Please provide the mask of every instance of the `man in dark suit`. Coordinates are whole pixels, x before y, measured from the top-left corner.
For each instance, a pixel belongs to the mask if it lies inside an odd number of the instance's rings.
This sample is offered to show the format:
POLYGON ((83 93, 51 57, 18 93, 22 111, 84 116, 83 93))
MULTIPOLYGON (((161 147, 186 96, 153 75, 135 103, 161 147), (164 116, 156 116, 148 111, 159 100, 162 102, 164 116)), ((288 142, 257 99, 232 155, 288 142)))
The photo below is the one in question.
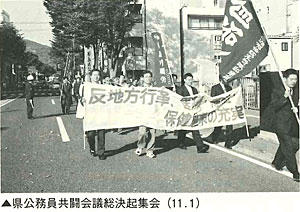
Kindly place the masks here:
MULTIPOLYGON (((211 95, 212 97, 220 95, 233 89, 232 88, 228 83, 227 83, 223 80, 222 76, 219 76, 219 80, 220 82, 212 87, 211 91, 211 95)), ((227 125, 226 128, 226 136, 225 147, 229 149, 232 149, 232 141, 231 136, 233 128, 233 126, 231 125, 227 125)), ((218 140, 220 135, 222 131, 222 126, 220 126, 214 128, 214 132, 212 134, 212 142, 216 144, 218 143, 218 140)))
POLYGON ((63 82, 61 86, 61 106, 63 114, 69 114, 72 98, 72 93, 71 95, 72 90, 72 86, 70 82, 69 82, 67 77, 64 77, 63 80, 63 82))
POLYGON ((281 170, 285 164, 287 168, 293 175, 293 179, 299 183, 299 174, 296 157, 295 155, 299 149, 299 125, 295 116, 298 112, 298 107, 292 107, 289 97, 291 97, 294 105, 298 106, 299 102, 299 92, 296 86, 297 85, 298 75, 297 71, 293 69, 287 69, 283 74, 284 80, 286 85, 286 89, 282 88, 278 88, 274 89, 271 95, 271 104, 275 110, 274 124, 277 137, 279 141, 279 146, 272 164, 277 170, 281 170))
MULTIPOLYGON (((193 79, 193 75, 190 73, 186 73, 184 76, 184 82, 185 84, 179 89, 179 93, 178 94, 184 97, 194 95, 199 93, 195 87, 192 87, 193 79)), ((192 133, 194 141, 196 142, 197 150, 198 153, 206 153, 209 148, 209 146, 203 143, 203 140, 198 130, 193 130, 192 133)), ((179 130, 178 133, 178 138, 179 148, 182 149, 187 149, 185 140, 187 131, 185 130, 179 130)))
POLYGON ((29 119, 33 119, 33 109, 34 105, 33 100, 34 94, 34 90, 32 82, 33 82, 34 78, 32 75, 30 75, 27 77, 27 81, 25 87, 25 97, 27 108, 27 118, 29 119))

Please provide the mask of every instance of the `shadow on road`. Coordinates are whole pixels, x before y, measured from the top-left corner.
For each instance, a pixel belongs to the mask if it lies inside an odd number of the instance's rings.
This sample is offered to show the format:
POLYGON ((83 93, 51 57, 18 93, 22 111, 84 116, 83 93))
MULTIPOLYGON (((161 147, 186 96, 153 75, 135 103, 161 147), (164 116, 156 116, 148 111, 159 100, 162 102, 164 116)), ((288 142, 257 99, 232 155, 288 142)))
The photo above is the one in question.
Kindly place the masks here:
MULTIPOLYGON (((243 126, 239 128, 234 129, 232 132, 232 133, 231 137, 233 141, 232 146, 238 145, 237 144, 241 141, 239 140, 246 139, 251 139, 258 135, 260 131, 260 127, 258 126, 254 126, 248 125, 249 133, 249 138, 247 135, 246 126, 243 126)), ((225 141, 226 139, 225 130, 222 130, 222 132, 218 140, 226 142, 225 141)), ((206 138, 205 137, 205 141, 212 143, 212 137, 210 136, 206 138)))
POLYGON ((35 116, 34 119, 36 119, 47 118, 57 116, 61 116, 65 114, 61 113, 58 113, 56 114, 52 114, 39 116, 35 116))
POLYGON ((1 127, 1 131, 4 131, 8 129, 8 127, 1 127))
MULTIPOLYGON (((175 139, 165 139, 163 138, 167 136, 167 134, 162 134, 164 135, 157 136, 156 139, 155 144, 155 148, 154 153, 157 155, 167 152, 178 147, 178 141, 175 137, 175 139)), ((136 149, 137 147, 137 141, 127 144, 120 148, 113 150, 109 150, 105 151, 107 157, 110 157, 127 151, 136 149)), ((196 146, 195 145, 194 141, 192 139, 186 138, 186 145, 187 147, 196 146)), ((132 128, 131 131, 137 130, 139 128, 132 128)), ((196 147, 195 147, 195 151, 196 151, 196 147)))
POLYGON ((134 142, 133 142, 129 144, 127 144, 120 148, 113 150, 109 150, 105 151, 107 157, 110 157, 121 153, 124 152, 138 148, 137 147, 137 141, 136 141, 134 142))
POLYGON ((1 111, 1 113, 11 112, 22 111, 20 110, 9 110, 5 111, 1 111))

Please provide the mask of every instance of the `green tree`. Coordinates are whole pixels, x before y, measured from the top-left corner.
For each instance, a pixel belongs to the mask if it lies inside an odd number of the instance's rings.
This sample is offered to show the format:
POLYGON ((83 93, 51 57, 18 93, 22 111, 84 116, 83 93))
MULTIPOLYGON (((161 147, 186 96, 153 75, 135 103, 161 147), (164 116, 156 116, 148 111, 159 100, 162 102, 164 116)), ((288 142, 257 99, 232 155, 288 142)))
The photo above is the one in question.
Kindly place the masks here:
MULTIPOLYGON (((118 59, 121 50, 126 44, 126 37, 131 30, 136 21, 136 17, 133 12, 136 0, 101 0, 97 1, 93 0, 75 0, 71 1, 67 0, 44 0, 44 4, 52 20, 51 24, 53 28, 53 33, 55 38, 54 43, 59 42, 65 39, 76 40, 71 42, 84 46, 93 46, 95 58, 95 67, 98 63, 98 55, 100 47, 106 47, 108 56, 111 60, 111 65, 114 70, 117 66, 118 59), (128 5, 132 2, 133 6, 128 5)), ((67 41, 64 46, 65 49, 70 48, 67 41)))
POLYGON ((24 53, 25 53, 26 45, 21 34, 12 24, 5 23, 4 22, 0 28, 0 38, 1 58, 5 63, 9 63, 11 64, 20 62, 22 58, 24 53))
POLYGON ((0 30, 0 52, 1 74, 2 82, 6 82, 7 83, 9 87, 15 85, 14 77, 13 77, 11 69, 12 64, 21 64, 23 60, 25 52, 26 46, 26 45, 21 34, 12 24, 8 23, 1 23, 0 30))

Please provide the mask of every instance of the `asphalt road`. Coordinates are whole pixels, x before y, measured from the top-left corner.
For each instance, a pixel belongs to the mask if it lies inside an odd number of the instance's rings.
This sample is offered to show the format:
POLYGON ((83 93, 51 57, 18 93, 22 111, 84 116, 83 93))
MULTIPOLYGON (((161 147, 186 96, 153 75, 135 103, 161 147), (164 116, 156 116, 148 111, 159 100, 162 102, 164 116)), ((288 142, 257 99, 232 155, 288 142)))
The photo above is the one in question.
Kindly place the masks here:
POLYGON ((299 192, 299 185, 290 178, 214 148, 210 148, 209 153, 197 154, 195 145, 191 141, 187 151, 176 148, 176 139, 172 132, 165 136, 159 130, 156 146, 157 159, 151 159, 145 156, 139 157, 133 153, 136 147, 137 129, 129 129, 120 135, 116 132, 110 131, 106 132, 106 153, 109 157, 104 161, 100 161, 97 157, 93 157, 89 154, 88 145, 84 148, 82 125, 82 121, 75 118, 75 107, 72 106, 70 115, 62 115, 58 96, 51 97, 38 97, 34 99, 35 103, 34 113, 35 119, 29 121, 26 117, 26 107, 24 98, 20 98, 1 107, 1 193, 80 192, 283 192, 290 191, 299 192), (56 117, 61 117, 70 140, 63 143, 56 117))

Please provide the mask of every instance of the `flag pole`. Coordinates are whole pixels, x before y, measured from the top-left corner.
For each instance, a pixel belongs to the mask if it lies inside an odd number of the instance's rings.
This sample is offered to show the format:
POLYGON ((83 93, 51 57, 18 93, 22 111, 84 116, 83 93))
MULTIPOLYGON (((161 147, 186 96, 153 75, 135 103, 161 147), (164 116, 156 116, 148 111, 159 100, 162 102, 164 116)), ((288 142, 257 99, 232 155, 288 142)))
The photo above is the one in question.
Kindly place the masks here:
POLYGON ((86 145, 85 140, 86 140, 85 131, 85 117, 83 120, 83 145, 84 151, 86 149, 86 145))
MULTIPOLYGON (((265 35, 266 39, 269 44, 269 48, 271 52, 273 58, 275 62, 276 67, 279 74, 281 80, 284 86, 285 90, 287 90, 287 86, 284 81, 282 73, 280 70, 279 65, 277 61, 276 57, 272 49, 271 43, 270 43, 268 38, 266 32, 265 28, 262 26, 263 31, 265 35)), ((291 96, 289 95, 288 97, 292 107, 293 109, 295 106, 291 96)), ((294 113, 298 123, 300 126, 300 121, 297 113, 294 113)))
MULTIPOLYGON (((248 139, 250 137, 248 125, 246 113, 245 108, 245 104, 243 100, 243 106, 245 117, 246 132, 248 139)), ((240 90, 242 90, 242 86, 240 84, 240 90)))

